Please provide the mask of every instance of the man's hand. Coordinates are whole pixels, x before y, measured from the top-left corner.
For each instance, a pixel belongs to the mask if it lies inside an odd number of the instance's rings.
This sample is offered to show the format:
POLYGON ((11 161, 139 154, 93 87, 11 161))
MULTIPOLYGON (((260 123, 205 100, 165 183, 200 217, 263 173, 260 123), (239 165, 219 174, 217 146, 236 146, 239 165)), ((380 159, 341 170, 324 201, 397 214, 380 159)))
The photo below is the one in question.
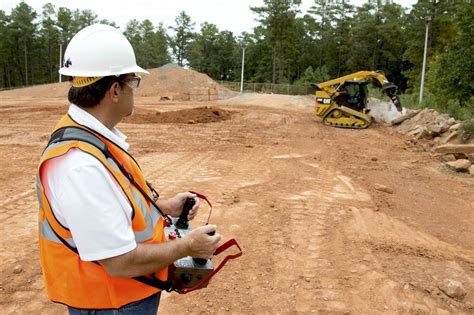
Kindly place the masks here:
POLYGON ((200 201, 195 194, 188 192, 182 192, 171 198, 167 200, 163 200, 158 202, 158 206, 167 214, 173 217, 179 217, 183 209, 183 206, 187 198, 195 198, 195 204, 189 212, 188 216, 188 220, 192 220, 197 214, 200 203, 200 201))
POLYGON ((216 232, 216 225, 204 225, 193 230, 181 238, 167 242, 158 244, 138 244, 135 249, 127 253, 98 261, 107 271, 113 277, 129 278, 152 273, 162 269, 168 266, 178 259, 187 256, 210 259, 217 248, 222 236, 217 233, 211 236, 206 233, 216 232))
POLYGON ((194 229, 184 236, 182 240, 186 240, 188 247, 188 255, 195 258, 204 258, 208 259, 212 257, 213 254, 218 247, 218 245, 221 239, 221 235, 216 232, 213 236, 207 234, 216 231, 216 225, 205 225, 194 229))

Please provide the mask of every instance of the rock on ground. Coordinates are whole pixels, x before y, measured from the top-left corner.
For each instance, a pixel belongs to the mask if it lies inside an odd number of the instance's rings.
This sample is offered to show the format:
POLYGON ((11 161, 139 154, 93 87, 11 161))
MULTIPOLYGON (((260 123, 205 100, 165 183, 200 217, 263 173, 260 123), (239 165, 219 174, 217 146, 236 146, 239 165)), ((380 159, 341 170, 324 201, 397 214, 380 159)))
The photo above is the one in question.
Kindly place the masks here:
POLYGON ((460 282, 450 279, 444 279, 439 285, 438 283, 438 288, 448 296, 454 299, 461 301, 463 300, 467 293, 463 286, 460 282))
POLYGON ((452 154, 446 154, 441 157, 441 161, 446 162, 451 162, 456 161, 456 157, 452 154))
POLYGON ((18 274, 22 272, 23 270, 22 266, 20 265, 16 265, 13 269, 13 273, 16 274, 18 274))
POLYGON ((447 166, 459 172, 460 171, 469 171, 467 170, 471 167, 471 163, 469 160, 465 159, 461 159, 454 161, 445 163, 447 166))
POLYGON ((374 187, 376 190, 384 192, 389 194, 393 194, 393 189, 384 185, 379 184, 375 184, 374 187))
POLYGON ((474 152, 474 144, 444 144, 446 145, 441 145, 435 148, 435 152, 438 153, 462 153, 467 155, 468 154, 473 154, 474 152))
POLYGON ((458 123, 453 125, 448 129, 451 131, 457 131, 461 125, 461 123, 458 123))

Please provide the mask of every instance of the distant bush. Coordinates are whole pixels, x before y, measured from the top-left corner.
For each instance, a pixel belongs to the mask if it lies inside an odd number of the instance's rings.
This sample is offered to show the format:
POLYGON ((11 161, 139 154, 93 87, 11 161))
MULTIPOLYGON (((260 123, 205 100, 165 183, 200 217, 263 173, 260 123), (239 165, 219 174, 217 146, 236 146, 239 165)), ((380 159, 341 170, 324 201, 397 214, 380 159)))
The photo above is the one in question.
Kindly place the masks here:
POLYGON ((466 120, 470 119, 474 117, 474 97, 471 97, 471 98, 468 102, 461 106, 459 100, 449 100, 445 106, 437 106, 440 107, 439 111, 444 112, 455 118, 459 120, 466 120))
POLYGON ((301 76, 300 79, 294 82, 295 85, 307 86, 311 84, 312 83, 321 83, 330 80, 330 75, 329 77, 328 71, 325 65, 320 68, 319 67, 314 70, 311 66, 308 67, 301 76))
MULTIPOLYGON (((251 93, 276 94, 299 95, 314 95, 315 89, 308 85, 301 86, 301 85, 280 84, 262 83, 243 83, 243 92, 247 93, 251 93)), ((233 91, 239 92, 241 88, 240 86, 240 82, 222 81, 218 81, 219 84, 233 91)))
POLYGON ((471 139, 474 139, 474 119, 470 119, 463 122, 460 127, 461 134, 460 137, 462 143, 466 143, 467 142, 471 139))
POLYGON ((421 104, 419 104, 419 94, 406 94, 400 95, 401 102, 403 107, 411 108, 412 109, 429 108, 433 109, 440 113, 445 113, 454 118, 458 120, 468 120, 474 118, 474 96, 469 99, 468 101, 463 104, 460 104, 459 100, 451 99, 446 101, 442 101, 438 99, 431 93, 427 92, 425 95, 421 104))

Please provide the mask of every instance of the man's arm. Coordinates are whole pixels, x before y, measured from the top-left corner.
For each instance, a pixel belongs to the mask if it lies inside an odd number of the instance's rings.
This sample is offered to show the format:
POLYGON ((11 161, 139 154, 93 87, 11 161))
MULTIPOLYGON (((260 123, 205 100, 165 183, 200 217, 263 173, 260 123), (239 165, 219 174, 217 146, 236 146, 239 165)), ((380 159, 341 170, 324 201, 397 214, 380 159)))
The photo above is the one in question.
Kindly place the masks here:
POLYGON ((134 277, 153 273, 168 266, 178 259, 186 256, 190 256, 198 258, 210 258, 217 248, 221 237, 218 233, 212 236, 206 234, 216 230, 216 225, 206 225, 193 230, 182 238, 159 244, 138 244, 135 249, 122 255, 101 260, 98 261, 107 271, 112 277, 134 277))
MULTIPOLYGON (((207 233, 215 230, 215 226, 207 226, 195 229, 182 238, 160 244, 137 244, 130 223, 131 207, 128 201, 103 165, 93 157, 79 150, 73 150, 48 172, 48 182, 54 185, 52 190, 57 197, 52 205, 54 213, 55 208, 62 209, 64 220, 71 232, 82 260, 87 261, 97 261, 102 264, 110 275, 116 277, 126 277, 143 275, 158 271, 169 265, 177 259, 187 256, 193 256, 197 258, 209 258, 215 250, 220 239, 219 235, 210 237, 207 233)), ((168 209, 177 215, 181 213, 183 203, 190 193, 182 193, 173 198, 177 202, 168 203, 168 209)))

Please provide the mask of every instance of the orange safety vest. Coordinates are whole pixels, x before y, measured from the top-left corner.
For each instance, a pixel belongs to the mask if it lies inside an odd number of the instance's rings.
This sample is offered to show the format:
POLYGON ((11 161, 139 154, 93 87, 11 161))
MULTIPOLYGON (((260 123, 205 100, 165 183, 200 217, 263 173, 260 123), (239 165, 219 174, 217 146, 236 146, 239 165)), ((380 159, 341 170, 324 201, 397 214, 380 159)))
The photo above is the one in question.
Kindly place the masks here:
MULTIPOLYGON (((90 154, 99 160, 115 179, 122 189, 132 207, 132 227, 137 243, 153 244, 164 242, 164 218, 150 200, 150 190, 137 163, 129 154, 107 138, 83 126, 78 124, 67 115, 58 122, 52 135, 63 133, 61 141, 50 141, 43 153, 38 169, 37 184, 37 194, 39 202, 39 234, 40 258, 47 294, 52 301, 61 303, 75 308, 94 309, 103 309, 118 308, 125 305, 148 297, 160 291, 158 287, 150 285, 147 281, 139 281, 135 278, 115 278, 110 276, 99 263, 82 261, 79 256, 73 239, 69 229, 61 225, 54 215, 45 192, 42 173, 48 161, 65 154, 72 148, 76 148, 90 154), (102 145, 102 150, 98 148, 102 145)), ((138 278, 167 281, 167 267, 152 275, 138 278)))

